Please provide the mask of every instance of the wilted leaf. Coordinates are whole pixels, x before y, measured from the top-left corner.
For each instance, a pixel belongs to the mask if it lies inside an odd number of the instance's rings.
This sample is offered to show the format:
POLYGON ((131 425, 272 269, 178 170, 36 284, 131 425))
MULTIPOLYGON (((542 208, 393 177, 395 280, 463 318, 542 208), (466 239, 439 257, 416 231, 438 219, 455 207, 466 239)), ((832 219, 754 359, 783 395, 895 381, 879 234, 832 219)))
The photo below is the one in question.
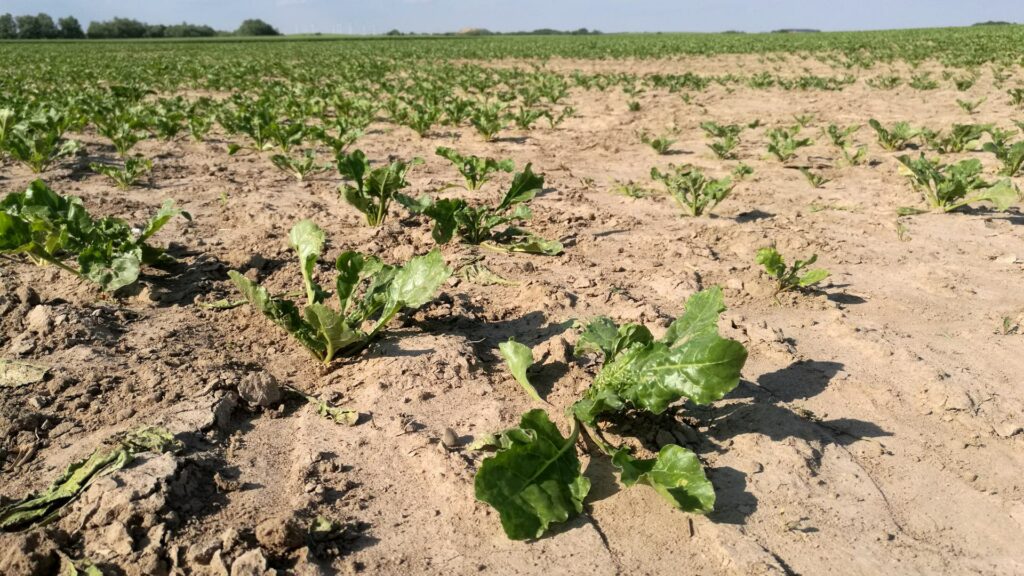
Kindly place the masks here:
POLYGON ((48 367, 38 365, 26 362, 15 360, 0 359, 0 387, 9 387, 13 388, 35 383, 40 382, 44 379, 49 369, 48 367))

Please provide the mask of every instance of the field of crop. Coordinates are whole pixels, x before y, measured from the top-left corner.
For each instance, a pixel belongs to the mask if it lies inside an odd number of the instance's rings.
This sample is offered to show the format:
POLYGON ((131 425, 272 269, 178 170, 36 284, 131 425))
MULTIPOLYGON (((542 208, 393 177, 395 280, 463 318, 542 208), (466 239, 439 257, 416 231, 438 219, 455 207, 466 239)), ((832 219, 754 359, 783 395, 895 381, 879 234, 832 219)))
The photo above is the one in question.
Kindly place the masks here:
POLYGON ((997 26, 962 29, 794 35, 698 35, 0 43, 0 574, 251 575, 274 574, 1021 574, 1024 570, 1024 282, 1024 220, 1020 188, 1024 171, 1024 27, 997 26))

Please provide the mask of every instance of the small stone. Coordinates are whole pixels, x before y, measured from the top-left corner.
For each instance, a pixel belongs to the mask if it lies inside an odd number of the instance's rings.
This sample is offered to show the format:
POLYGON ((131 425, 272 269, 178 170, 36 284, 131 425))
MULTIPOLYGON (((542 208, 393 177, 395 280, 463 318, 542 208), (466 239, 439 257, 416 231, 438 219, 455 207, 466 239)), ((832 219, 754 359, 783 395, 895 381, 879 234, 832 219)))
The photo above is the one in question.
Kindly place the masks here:
POLYGON ((237 407, 238 401, 238 397, 234 392, 229 392, 216 402, 213 407, 214 422, 217 427, 222 430, 226 430, 230 428, 231 424, 232 415, 237 407))
POLYGON ((39 410, 49 405, 50 401, 48 397, 40 395, 36 395, 31 397, 26 401, 29 405, 37 410, 39 410))
POLYGON ((452 428, 446 428, 443 433, 441 438, 441 442, 444 447, 449 450, 453 450, 457 448, 461 445, 455 432, 452 428))
POLYGON ((270 373, 263 371, 247 373, 241 380, 238 386, 238 392, 242 399, 251 405, 266 407, 272 406, 281 400, 283 393, 275 378, 270 373))
POLYGON ((744 285, 743 281, 737 278, 729 278, 726 283, 726 288, 737 291, 741 291, 744 289, 744 285))
POLYGON ((28 286, 21 286, 16 290, 15 295, 19 302, 26 305, 34 306, 40 303, 40 299, 36 291, 32 288, 28 286))
POLYGON ((23 321, 26 330, 45 336, 52 330, 53 324, 53 311, 52 307, 43 305, 37 305, 31 309, 25 317, 23 321))
POLYGON ((186 559, 189 564, 199 564, 206 565, 210 564, 213 557, 221 548, 221 543, 217 540, 209 540, 203 543, 190 546, 186 554, 186 559))
POLYGON ((1006 422, 996 426, 995 430, 998 435, 1004 438, 1009 438, 1021 433, 1024 432, 1024 426, 1018 423, 1012 422, 1006 422))
POLYGON ((231 567, 230 576, 263 576, 267 568, 267 561, 261 549, 256 548, 245 553, 240 556, 233 562, 231 567))
POLYGON ((256 539, 262 547, 275 554, 282 554, 300 547, 304 544, 304 534, 302 529, 292 517, 277 517, 265 520, 256 527, 256 539))
POLYGON ((101 537, 103 544, 115 554, 119 556, 128 556, 132 554, 133 550, 133 541, 124 524, 120 522, 116 521, 104 528, 101 537))

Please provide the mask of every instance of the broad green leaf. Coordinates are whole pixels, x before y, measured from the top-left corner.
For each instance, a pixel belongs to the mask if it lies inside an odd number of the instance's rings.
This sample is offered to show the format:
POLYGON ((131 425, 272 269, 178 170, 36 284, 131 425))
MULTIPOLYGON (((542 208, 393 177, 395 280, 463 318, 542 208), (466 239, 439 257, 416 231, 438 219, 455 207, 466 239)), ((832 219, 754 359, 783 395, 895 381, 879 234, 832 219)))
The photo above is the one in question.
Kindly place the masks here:
POLYGON ((543 410, 533 410, 523 414, 519 427, 508 430, 502 434, 501 447, 495 455, 484 460, 475 477, 475 493, 477 499, 489 504, 498 511, 505 532, 510 539, 520 540, 538 538, 544 534, 552 523, 563 522, 582 511, 583 501, 590 489, 590 481, 582 475, 575 445, 579 430, 576 423, 568 439, 564 438, 543 410))
POLYGON ((149 221, 140 236, 138 241, 142 242, 148 239, 165 225, 169 220, 178 215, 183 216, 186 220, 191 221, 192 217, 188 212, 176 208, 173 200, 168 199, 164 201, 161 207, 158 211, 149 221))
POLYGON ((363 276, 364 270, 367 266, 367 259, 361 254, 351 251, 346 251, 339 255, 336 261, 335 267, 338 273, 336 281, 336 289, 342 314, 347 312, 354 292, 363 276))
POLYGON ((985 191, 980 195, 975 197, 975 201, 988 201, 992 203, 997 211, 1005 211, 1016 202, 1018 201, 1020 194, 1009 179, 1004 179, 985 191))
POLYGON ((369 334, 373 335, 390 320, 402 308, 417 308, 429 302, 443 283, 451 276, 452 271, 446 265, 440 252, 436 249, 424 256, 414 257, 403 267, 396 272, 388 287, 383 311, 380 318, 369 334))
POLYGON ((516 174, 510 187, 496 211, 500 212, 516 204, 531 200, 543 189, 544 177, 533 173, 532 168, 532 164, 527 164, 523 171, 516 174))
POLYGON ((816 269, 808 272, 799 278, 799 287, 808 287, 819 283, 829 277, 830 275, 829 271, 822 269, 816 269))
POLYGON ((692 295, 687 301, 684 314, 672 323, 662 341, 671 346, 684 343, 692 338, 709 333, 717 333, 717 323, 721 313, 726 310, 723 293, 720 287, 716 286, 709 289, 703 290, 692 295))
POLYGON ((756 262, 764 267, 770 276, 780 279, 785 275, 786 268, 782 257, 776 249, 771 247, 766 247, 758 250, 756 257, 756 262))
POLYGON ((423 210, 424 214, 434 220, 432 231, 432 238, 439 244, 446 244, 452 239, 458 227, 458 218, 459 212, 467 209, 468 205, 463 199, 440 199, 423 210))
POLYGON ((653 341, 653 336, 647 328, 638 324, 627 324, 619 327, 610 319, 606 317, 598 317, 593 320, 585 327, 578 340, 574 351, 577 355, 588 351, 603 352, 606 362, 612 361, 624 350, 636 345, 646 345, 653 341))
POLYGON ((325 234, 316 224, 309 220, 302 220, 291 229, 289 235, 289 244, 296 252, 300 262, 301 270, 306 289, 307 299, 309 304, 319 303, 323 301, 324 293, 322 289, 313 278, 313 273, 317 260, 322 252, 325 241, 325 234))
POLYGON ((343 350, 347 347, 364 342, 366 338, 361 331, 350 328, 345 322, 342 316, 326 306, 319 304, 311 304, 305 308, 305 319, 308 324, 316 333, 324 348, 323 362, 329 363, 338 351, 343 350))
POLYGON ((531 348, 512 339, 498 345, 501 354, 505 360, 509 370, 531 398, 540 402, 544 402, 530 382, 527 373, 528 368, 534 363, 533 353, 531 348))
POLYGON ((715 330, 692 337, 674 348, 660 341, 626 349, 613 360, 605 363, 585 397, 573 406, 574 413, 581 421, 590 424, 602 413, 620 410, 627 403, 637 408, 657 414, 662 412, 671 404, 685 397, 698 404, 706 404, 721 398, 736 386, 747 355, 746 349, 738 342, 721 338, 715 330))
POLYGON ((22 219, 0 211, 0 251, 5 252, 13 252, 23 249, 32 242, 32 234, 28 225, 22 219))
POLYGON ((677 445, 670 444, 663 447, 655 459, 640 460, 632 457, 627 449, 621 448, 614 453, 612 459, 614 465, 620 469, 622 482, 628 487, 641 483, 650 486, 675 507, 689 512, 706 513, 713 511, 715 502, 715 492, 711 483, 706 477, 702 464, 693 452, 677 445))
POLYGON ((90 248, 82 252, 79 257, 78 262, 81 268, 81 274, 85 277, 100 285, 104 291, 113 291, 133 283, 137 280, 141 272, 142 256, 141 248, 137 248, 128 252, 117 255, 108 260, 107 255, 99 251, 90 248))

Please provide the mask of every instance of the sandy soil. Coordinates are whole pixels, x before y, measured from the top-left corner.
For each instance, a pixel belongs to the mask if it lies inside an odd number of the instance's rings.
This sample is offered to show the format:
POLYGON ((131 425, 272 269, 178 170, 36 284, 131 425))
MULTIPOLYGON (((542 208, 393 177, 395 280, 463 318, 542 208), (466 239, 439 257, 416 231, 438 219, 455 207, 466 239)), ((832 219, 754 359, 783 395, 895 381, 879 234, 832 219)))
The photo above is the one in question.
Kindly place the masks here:
MULTIPOLYGON (((844 167, 818 130, 829 123, 906 120, 935 129, 966 122, 996 122, 1007 128, 1018 114, 986 77, 967 96, 988 99, 974 118, 958 108, 954 89, 874 91, 861 82, 839 93, 711 88, 687 105, 675 94, 647 92, 638 113, 629 113, 621 91, 572 92, 578 115, 555 130, 507 131, 499 141, 485 144, 471 129, 441 130, 426 138, 382 122, 359 144, 371 158, 423 156, 428 162, 411 173, 412 193, 434 192, 458 174, 432 152, 438 144, 533 165, 547 176, 545 192, 534 202, 534 230, 568 246, 560 258, 484 253, 487 267, 515 283, 509 287, 450 280, 437 300, 401 320, 363 356, 322 369, 293 341, 248 307, 212 312, 195 304, 235 294, 225 272, 246 271, 276 291, 295 290, 301 282, 285 236, 293 223, 308 216, 329 232, 331 255, 353 248, 397 262, 430 249, 429 226, 396 210, 379 231, 362 226, 361 216, 337 197, 335 171, 298 185, 257 155, 227 157, 224 141, 140 144, 156 164, 151 186, 122 193, 81 165, 54 169, 44 176, 55 191, 82 196, 91 211, 140 221, 166 198, 175 198, 195 216, 194 222, 175 221, 157 235, 184 263, 169 274, 150 273, 133 293, 109 297, 55 269, 0 260, 0 344, 3 358, 24 358, 52 367, 49 380, 0 393, 0 429, 4 454, 0 495, 8 500, 45 487, 62 468, 117 432, 148 424, 165 425, 187 444, 180 455, 149 456, 94 485, 57 523, 28 534, 0 535, 0 573, 50 574, 53 547, 90 558, 114 574, 372 573, 377 574, 1019 574, 1024 572, 1024 406, 1022 336, 1002 333, 1003 320, 1023 322, 1024 215, 984 210, 896 218, 896 207, 922 204, 866 125, 855 138, 870 148, 871 165, 844 167), (504 369, 495 350, 509 336, 534 346, 546 367, 534 376, 558 415, 590 381, 596 366, 567 354, 576 336, 567 321, 601 315, 665 327, 691 292, 717 283, 725 288, 728 307, 721 328, 751 352, 740 387, 713 408, 679 410, 638 432, 654 448, 661 429, 676 433, 703 457, 719 497, 716 511, 706 518, 672 510, 649 488, 619 489, 606 459, 584 459, 594 487, 585 513, 550 536, 530 543, 508 542, 493 511, 474 500, 472 479, 482 455, 439 442, 449 427, 462 443, 514 424, 531 403, 504 369), (610 193, 616 179, 647 183, 651 166, 690 162, 722 176, 737 163, 718 161, 707 148, 699 122, 747 123, 757 119, 766 126, 744 132, 740 158, 756 170, 711 217, 687 219, 666 196, 632 199, 610 193), (773 242, 790 258, 815 254, 834 275, 820 292, 776 299, 753 259, 757 249, 773 242), (238 388, 263 374, 362 413, 357 427, 338 426, 293 399, 260 409, 238 399, 238 388), (812 114, 816 143, 788 167, 766 157, 766 128, 791 124, 795 114, 812 114), (319 514, 345 524, 339 538, 311 547, 296 536, 319 514), (636 130, 660 131, 674 123, 682 130, 672 155, 661 157, 638 141, 636 130), (834 180, 815 190, 793 166, 814 166, 834 180)), ((22 190, 34 177, 24 169, 7 163, 0 172, 3 191, 22 190)), ((452 244, 443 251, 451 264, 476 254, 476 249, 452 244)), ((82 136, 91 155, 112 155, 94 134, 82 136)), ((496 198, 504 179, 475 197, 496 198)), ((976 154, 993 169, 991 154, 976 154)))

